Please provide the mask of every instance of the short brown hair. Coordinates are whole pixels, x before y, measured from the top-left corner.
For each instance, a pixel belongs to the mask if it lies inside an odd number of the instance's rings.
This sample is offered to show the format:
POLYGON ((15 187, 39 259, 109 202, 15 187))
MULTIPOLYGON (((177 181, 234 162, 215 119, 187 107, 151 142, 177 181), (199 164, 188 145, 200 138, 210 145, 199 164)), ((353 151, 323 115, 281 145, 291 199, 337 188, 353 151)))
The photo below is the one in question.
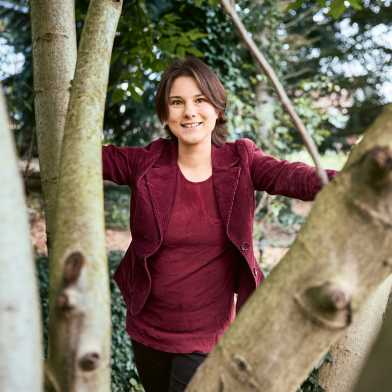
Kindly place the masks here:
MULTIPOLYGON (((228 133, 226 125, 227 120, 224 115, 226 107, 226 92, 221 82, 218 77, 204 62, 194 56, 189 56, 184 59, 177 59, 169 66, 163 74, 157 90, 155 99, 156 111, 160 121, 163 123, 168 119, 168 104, 170 91, 175 79, 181 76, 189 76, 194 78, 202 93, 215 108, 218 112, 218 116, 215 127, 212 133, 212 142, 217 145, 223 144, 226 140, 228 133)), ((165 129, 170 137, 176 138, 166 124, 165 129)))

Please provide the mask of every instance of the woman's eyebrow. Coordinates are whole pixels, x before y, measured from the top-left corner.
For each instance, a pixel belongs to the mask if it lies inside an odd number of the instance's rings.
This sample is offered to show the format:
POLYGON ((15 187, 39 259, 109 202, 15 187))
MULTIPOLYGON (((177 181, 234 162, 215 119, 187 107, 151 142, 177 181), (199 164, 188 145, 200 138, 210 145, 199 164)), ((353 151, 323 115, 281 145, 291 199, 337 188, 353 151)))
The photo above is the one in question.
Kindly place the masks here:
MULTIPOLYGON (((169 99, 178 98, 183 99, 181 96, 169 96, 169 99)), ((193 96, 193 98, 205 96, 204 94, 197 94, 193 96)))

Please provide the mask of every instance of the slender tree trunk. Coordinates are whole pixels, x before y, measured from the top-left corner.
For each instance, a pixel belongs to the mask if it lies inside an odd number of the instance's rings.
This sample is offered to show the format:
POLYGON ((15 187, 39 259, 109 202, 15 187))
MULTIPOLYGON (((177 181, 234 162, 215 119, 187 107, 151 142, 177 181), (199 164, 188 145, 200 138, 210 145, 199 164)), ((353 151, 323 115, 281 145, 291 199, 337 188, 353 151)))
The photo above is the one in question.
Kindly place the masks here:
POLYGON ((327 186, 318 195, 308 219, 290 250, 262 285, 247 302, 234 323, 197 372, 186 391, 233 391, 294 392, 334 342, 341 337, 369 295, 392 271, 392 206, 392 105, 389 105, 364 136, 363 140, 353 151, 343 171, 327 186))
MULTIPOLYGON (((255 91, 256 103, 255 111, 258 122, 259 135, 260 139, 270 140, 272 135, 271 131, 275 121, 275 116, 274 114, 277 103, 271 93, 273 91, 269 87, 268 78, 267 80, 259 81, 256 86, 255 91)), ((276 31, 277 26, 269 24, 260 23, 257 31, 253 34, 256 44, 262 50, 270 45, 270 40, 277 40, 276 31)), ((265 5, 267 7, 273 12, 269 13, 277 12, 278 5, 276 3, 265 5)), ((264 0, 253 0, 254 6, 264 6, 264 2, 264 0)))
POLYGON ((256 116, 259 124, 259 135, 260 139, 269 140, 271 133, 273 124, 274 126, 275 118, 274 112, 276 103, 272 96, 268 93, 268 87, 265 82, 259 82, 256 86, 255 95, 256 93, 256 105, 255 110, 257 114, 256 116))
POLYGON ((371 351, 366 364, 354 390, 354 392, 367 392, 371 391, 384 392, 390 392, 392 383, 391 361, 392 343, 392 296, 390 296, 382 327, 377 339, 371 351))
POLYGON ((102 0, 91 0, 78 51, 78 57, 64 132, 56 213, 55 237, 53 247, 53 263, 50 270, 50 301, 49 356, 48 363, 49 371, 59 391, 65 392, 110 391, 110 346, 111 342, 110 313, 110 297, 104 235, 102 167, 101 158, 101 139, 104 109, 112 47, 122 5, 122 1, 102 0))
POLYGON ((43 360, 41 336, 41 325, 37 285, 29 231, 27 212, 23 191, 22 181, 18 172, 15 147, 9 129, 4 100, 1 89, 0 92, 0 181, 1 185, 0 190, 0 296, 0 392, 37 392, 42 391, 43 369, 43 360))
POLYGON ((65 120, 69 99, 71 82, 74 76, 76 60, 76 35, 74 1, 70 0, 31 0, 31 15, 34 82, 34 96, 37 137, 40 165, 41 181, 44 199, 46 223, 47 242, 49 257, 53 236, 55 217, 55 209, 61 149, 65 120))
POLYGON ((335 345, 331 349, 332 362, 325 363, 320 370, 319 384, 328 392, 352 392, 358 379, 366 360, 378 334, 382 324, 383 316, 391 290, 392 276, 390 276, 371 294, 368 300, 361 309, 356 320, 348 329, 343 338, 335 345))

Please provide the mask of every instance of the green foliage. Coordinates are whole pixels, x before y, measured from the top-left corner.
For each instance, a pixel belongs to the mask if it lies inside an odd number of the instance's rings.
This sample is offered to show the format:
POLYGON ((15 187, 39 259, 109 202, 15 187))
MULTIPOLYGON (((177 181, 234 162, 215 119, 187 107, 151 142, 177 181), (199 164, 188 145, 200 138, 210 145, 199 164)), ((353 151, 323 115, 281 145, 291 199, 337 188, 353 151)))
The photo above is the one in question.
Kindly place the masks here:
MULTIPOLYGON (((336 19, 337 19, 343 15, 345 11, 351 7, 356 10, 362 10, 363 6, 363 1, 359 0, 316 0, 318 7, 323 8, 323 7, 328 8, 329 15, 336 19)), ((295 0, 289 5, 288 10, 297 9, 303 5, 305 1, 303 0, 295 0)))
POLYGON ((311 373, 307 379, 301 386, 297 391, 298 392, 327 392, 324 388, 319 385, 318 374, 318 370, 314 369, 311 373))
POLYGON ((332 358, 330 353, 328 352, 321 361, 315 369, 313 369, 309 376, 297 391, 298 392, 327 392, 323 387, 319 385, 319 370, 321 366, 325 363, 332 363, 332 358))
MULTIPOLYGON (((10 48, 14 53, 19 55, 23 54, 18 61, 18 66, 11 64, 4 55, 4 59, 0 57, 0 78, 7 101, 7 107, 20 157, 28 152, 34 136, 31 130, 34 123, 33 98, 32 63, 31 55, 27 54, 31 51, 31 39, 30 16, 28 12, 28 0, 8 2, 0 7, 0 45, 5 45, 10 48), (5 68, 17 70, 21 65, 23 63, 22 71, 15 72, 10 75, 4 71, 5 68)), ((38 152, 34 150, 34 156, 38 152)))
POLYGON ((105 218, 105 227, 109 228, 126 230, 129 229, 129 217, 130 213, 129 209, 130 205, 130 193, 128 187, 119 187, 109 187, 105 188, 104 202, 105 218))
MULTIPOLYGON (((111 389, 114 392, 143 392, 133 359, 133 353, 130 340, 124 328, 125 326, 126 310, 119 290, 111 278, 110 285, 111 293, 112 335, 111 380, 112 384, 111 389)), ((43 328, 45 351, 45 356, 47 356, 48 328, 48 261, 46 257, 39 257, 36 261, 37 273, 39 281, 39 289, 41 301, 41 306, 43 318, 43 328)), ((109 268, 110 276, 112 276, 122 257, 122 252, 111 252, 109 255, 109 268)))

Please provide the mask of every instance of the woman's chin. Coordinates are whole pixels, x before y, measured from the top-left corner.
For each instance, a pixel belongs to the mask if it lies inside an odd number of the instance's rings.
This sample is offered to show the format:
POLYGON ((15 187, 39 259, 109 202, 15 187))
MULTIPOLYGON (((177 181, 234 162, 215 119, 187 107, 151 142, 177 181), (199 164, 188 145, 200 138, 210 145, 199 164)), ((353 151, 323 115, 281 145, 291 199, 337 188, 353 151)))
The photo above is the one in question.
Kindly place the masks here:
POLYGON ((196 135, 187 134, 189 135, 184 135, 179 138, 178 137, 179 142, 185 145, 195 145, 202 144, 206 143, 207 137, 206 139, 206 135, 196 135))

